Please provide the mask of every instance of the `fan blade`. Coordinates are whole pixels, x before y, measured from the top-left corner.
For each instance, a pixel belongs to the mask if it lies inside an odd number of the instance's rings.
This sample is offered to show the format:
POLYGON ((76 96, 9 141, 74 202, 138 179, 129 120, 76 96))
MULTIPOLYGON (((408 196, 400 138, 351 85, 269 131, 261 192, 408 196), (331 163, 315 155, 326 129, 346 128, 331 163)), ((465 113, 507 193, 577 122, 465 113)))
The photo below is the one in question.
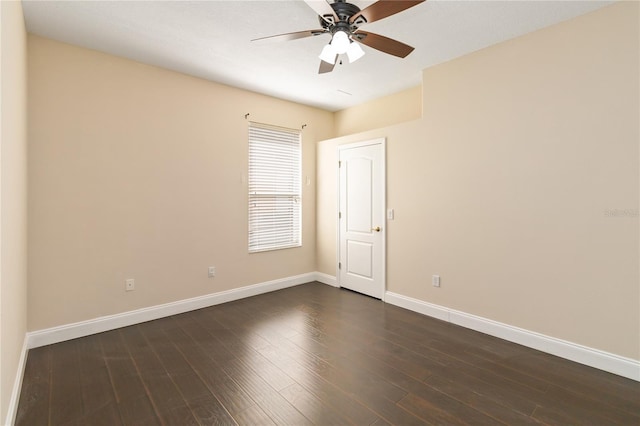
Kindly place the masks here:
POLYGON ((349 23, 354 23, 361 15, 365 18, 367 23, 370 23, 398 13, 425 1, 425 0, 380 0, 364 9, 350 18, 349 23))
POLYGON ((310 7, 321 17, 327 22, 331 24, 335 23, 338 20, 332 7, 324 0, 304 0, 306 4, 310 7), (329 15, 333 17, 333 21, 325 17, 325 15, 329 15))
POLYGON ((259 38, 251 40, 253 42, 276 41, 288 41, 307 37, 311 36, 315 36, 326 33, 328 31, 324 29, 318 29, 314 30, 309 30, 297 32, 289 33, 282 34, 259 38))
POLYGON ((402 58, 403 58, 410 54, 414 49, 414 48, 401 42, 373 33, 361 31, 358 31, 352 36, 363 44, 386 53, 402 58))
POLYGON ((327 73, 333 71, 335 64, 337 61, 338 55, 336 55, 336 59, 333 64, 328 63, 324 61, 321 61, 320 64, 318 73, 321 74, 327 73))

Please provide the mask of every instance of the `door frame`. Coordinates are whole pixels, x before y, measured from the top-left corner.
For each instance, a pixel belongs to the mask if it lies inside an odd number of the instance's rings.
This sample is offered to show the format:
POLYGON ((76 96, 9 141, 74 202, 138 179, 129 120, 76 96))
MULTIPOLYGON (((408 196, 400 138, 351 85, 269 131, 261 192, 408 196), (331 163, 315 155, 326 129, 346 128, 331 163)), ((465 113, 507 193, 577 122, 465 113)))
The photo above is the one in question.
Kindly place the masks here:
MULTIPOLYGON (((381 200, 380 213, 383 221, 381 233, 382 266, 381 275, 381 301, 385 303, 386 291, 386 265, 387 261, 386 252, 386 227, 388 222, 386 212, 386 187, 387 183, 386 178, 386 137, 381 137, 353 143, 338 145, 337 150, 338 163, 340 160, 340 154, 342 150, 374 145, 380 145, 381 151, 382 184, 381 193, 381 200)), ((341 257, 341 252, 340 248, 341 244, 341 229, 339 216, 340 210, 341 187, 340 174, 340 167, 336 167, 337 187, 337 200, 335 216, 337 221, 336 232, 336 257, 336 281, 338 288, 342 287, 340 281, 340 272, 339 265, 341 257)))

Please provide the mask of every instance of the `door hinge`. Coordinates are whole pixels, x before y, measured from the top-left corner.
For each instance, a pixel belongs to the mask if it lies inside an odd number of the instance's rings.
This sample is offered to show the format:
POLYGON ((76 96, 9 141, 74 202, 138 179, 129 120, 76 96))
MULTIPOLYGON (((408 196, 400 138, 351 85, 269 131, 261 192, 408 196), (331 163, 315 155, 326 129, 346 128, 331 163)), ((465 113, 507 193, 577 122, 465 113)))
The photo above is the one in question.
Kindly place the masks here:
POLYGON ((339 271, 341 268, 341 262, 339 262, 338 267, 339 271))
POLYGON ((339 163, 339 168, 341 168, 341 161, 337 162, 339 163))
POLYGON ((341 219, 341 213, 340 211, 338 215, 339 219, 341 219))

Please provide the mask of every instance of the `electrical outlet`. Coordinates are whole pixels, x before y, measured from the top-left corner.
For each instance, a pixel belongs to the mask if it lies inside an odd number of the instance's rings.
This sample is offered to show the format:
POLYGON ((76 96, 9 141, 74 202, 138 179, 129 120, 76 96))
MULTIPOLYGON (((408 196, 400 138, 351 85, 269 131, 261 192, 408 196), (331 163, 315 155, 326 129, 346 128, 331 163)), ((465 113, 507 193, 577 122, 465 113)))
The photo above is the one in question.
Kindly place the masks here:
POLYGON ((438 275, 433 275, 432 278, 432 285, 435 287, 440 287, 440 276, 438 275))
POLYGON ((135 290, 135 283, 134 279, 126 279, 125 282, 125 291, 131 291, 135 290))
POLYGON ((208 267, 208 277, 211 278, 215 277, 216 271, 216 270, 215 266, 212 266, 208 267))

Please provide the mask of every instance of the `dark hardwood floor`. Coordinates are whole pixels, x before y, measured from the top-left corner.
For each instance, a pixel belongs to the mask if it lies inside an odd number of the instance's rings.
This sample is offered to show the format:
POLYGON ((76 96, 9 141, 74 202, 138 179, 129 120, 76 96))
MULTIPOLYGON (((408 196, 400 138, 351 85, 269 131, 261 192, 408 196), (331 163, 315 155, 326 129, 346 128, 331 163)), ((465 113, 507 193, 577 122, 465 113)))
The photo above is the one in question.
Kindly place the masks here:
POLYGON ((317 283, 312 283, 29 351, 16 425, 208 425, 213 424, 268 425, 415 425, 432 424, 459 425, 530 424, 595 425, 640 425, 640 387, 639 383, 421 315, 358 294, 317 283))

